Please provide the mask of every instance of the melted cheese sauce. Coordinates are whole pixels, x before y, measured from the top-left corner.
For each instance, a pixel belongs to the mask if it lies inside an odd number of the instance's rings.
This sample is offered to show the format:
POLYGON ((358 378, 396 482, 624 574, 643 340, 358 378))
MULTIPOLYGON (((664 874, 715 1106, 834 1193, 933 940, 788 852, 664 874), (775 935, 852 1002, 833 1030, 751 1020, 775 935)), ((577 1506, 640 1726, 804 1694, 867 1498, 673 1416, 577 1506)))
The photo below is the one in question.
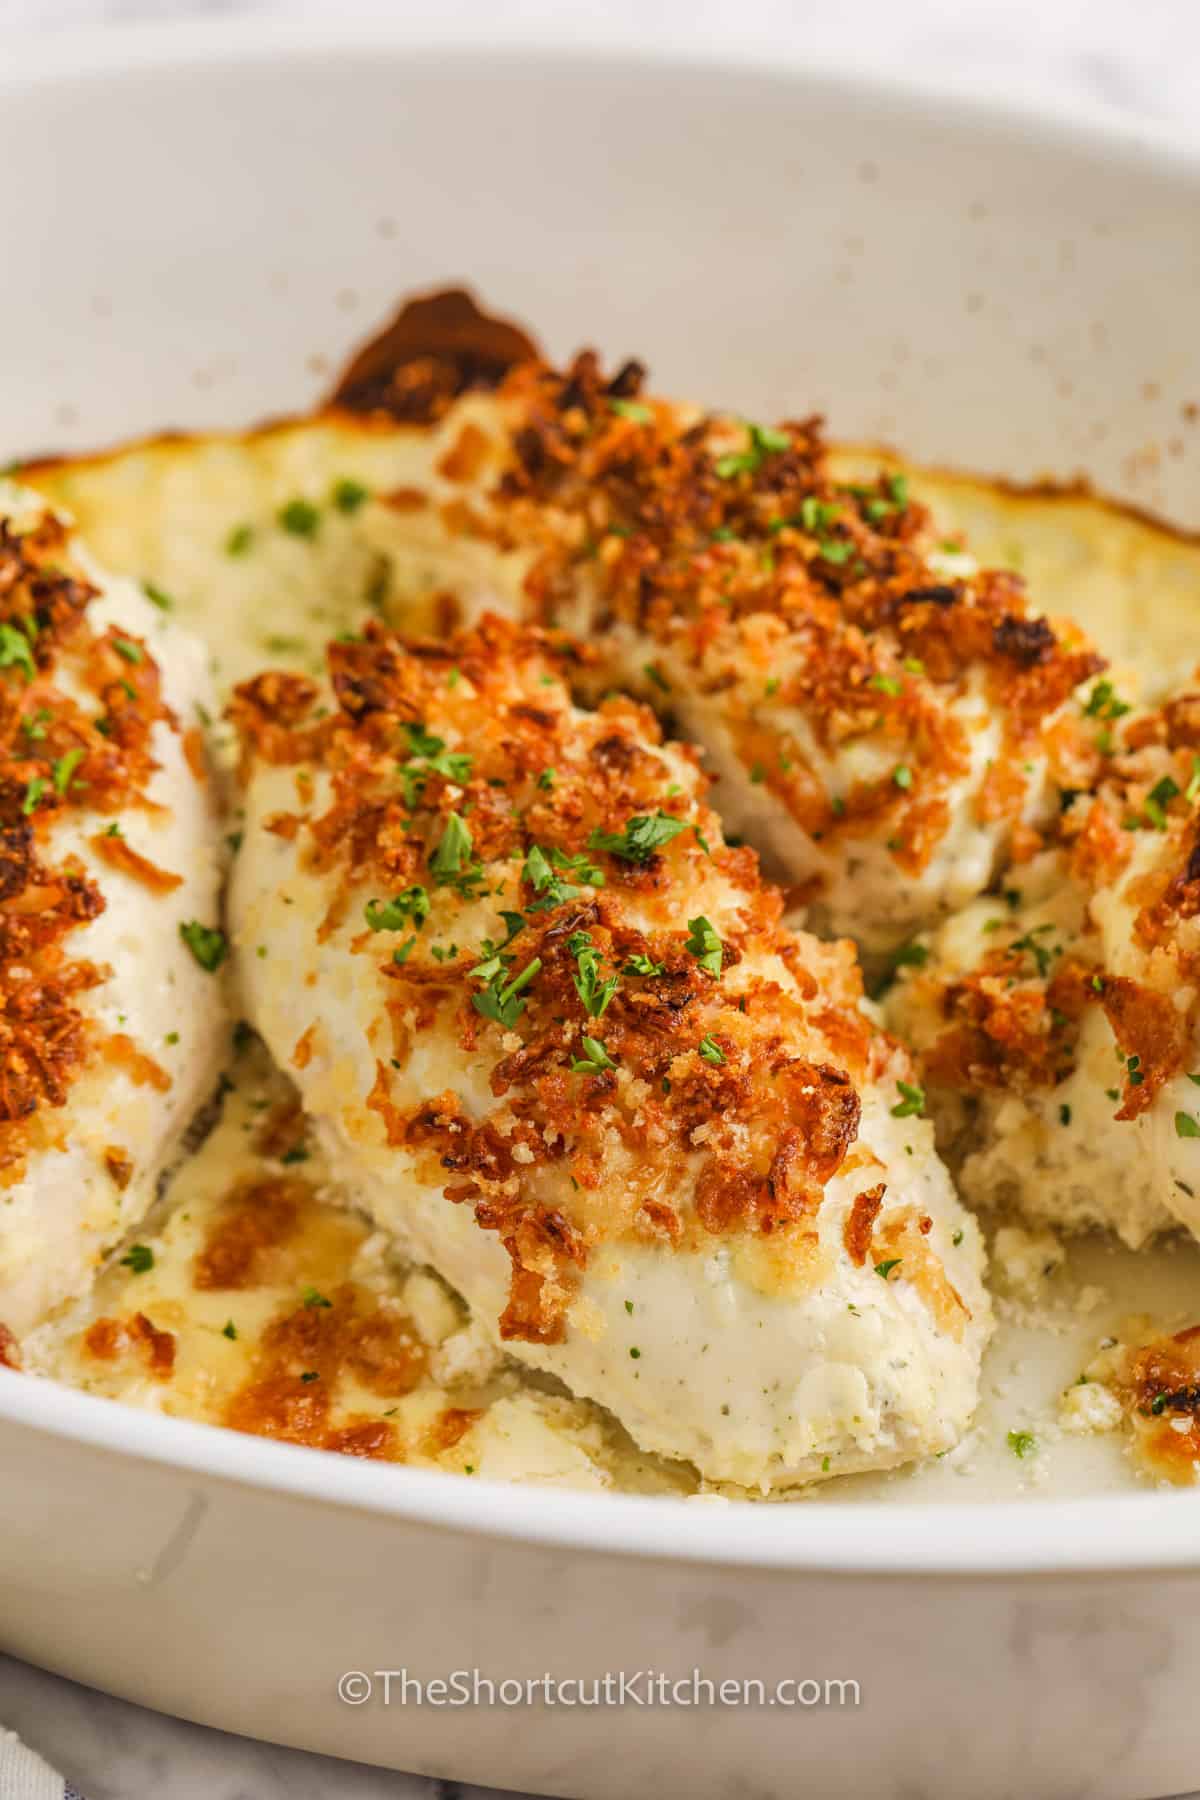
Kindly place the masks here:
MULTIPOLYGON (((496 1356, 436 1275, 402 1265, 382 1238, 340 1205, 314 1145, 263 1137, 264 1119, 286 1119, 290 1090, 255 1047, 237 1058, 219 1125, 173 1182, 158 1220, 108 1266, 87 1303, 25 1347, 28 1366, 124 1403, 366 1456, 503 1479, 650 1493, 711 1494, 691 1469, 642 1454, 603 1411, 496 1356)), ((370 490, 403 486, 404 432, 335 417, 238 438, 152 443, 105 459, 30 469, 24 479, 73 511, 101 559, 166 591, 182 621, 207 639, 221 689, 264 666, 319 669, 325 642, 371 610, 395 610, 397 574, 369 548, 370 490)), ((1124 1376, 1130 1348, 1196 1323, 1200 1244, 1176 1238, 1135 1254, 1098 1235, 1059 1243, 1001 1227, 993 1267, 1000 1325, 985 1359, 981 1409, 959 1448, 914 1471, 843 1478, 801 1496, 810 1502, 1070 1496, 1195 1475, 1189 1452, 1162 1457, 1163 1423, 1124 1376)), ((1077 617, 1149 696, 1200 659, 1200 547, 1084 499, 1022 497, 963 478, 912 473, 913 484, 943 520, 949 545, 963 531, 977 557, 1018 567, 1054 611, 1077 617)), ((844 453, 843 473, 881 462, 844 453)))

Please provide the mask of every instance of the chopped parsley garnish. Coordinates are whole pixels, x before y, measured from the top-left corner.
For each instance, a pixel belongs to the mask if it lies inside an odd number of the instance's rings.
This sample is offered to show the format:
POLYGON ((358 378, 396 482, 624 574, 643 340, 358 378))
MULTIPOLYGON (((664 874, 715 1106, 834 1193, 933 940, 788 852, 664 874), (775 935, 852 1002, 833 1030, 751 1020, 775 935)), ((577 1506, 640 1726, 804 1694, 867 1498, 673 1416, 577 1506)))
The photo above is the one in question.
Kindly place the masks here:
POLYGON ((533 913, 548 911, 565 902, 580 897, 582 885, 563 879, 561 871, 577 874, 582 884, 594 887, 604 886, 604 874, 585 853, 568 854, 554 847, 545 850, 534 844, 527 853, 523 869, 523 878, 533 886, 538 897, 528 908, 533 913))
POLYGON ((1131 710, 1130 704, 1124 702, 1116 695, 1112 680, 1102 679, 1095 684, 1084 708, 1085 716, 1110 721, 1125 715, 1131 710))
POLYGON ((748 423, 747 427, 750 439, 749 448, 745 451, 726 454, 718 458, 714 465, 716 474, 722 479, 728 479, 741 473, 756 473, 768 454, 783 452, 790 448, 790 436, 785 432, 748 423))
POLYGON ((643 671, 647 678, 664 693, 670 693, 670 685, 655 664, 649 663, 643 666, 643 671))
POLYGON ((878 673, 871 677, 868 684, 871 688, 894 697, 900 695, 903 690, 903 683, 899 678, 878 673))
POLYGON ((456 887, 466 897, 483 878, 483 869, 472 857, 473 841, 469 827, 458 814, 451 814, 448 818, 442 834, 429 859, 429 867, 437 879, 437 884, 456 887))
POLYGON ((35 776, 28 781, 22 808, 23 815, 30 816, 35 811, 48 784, 43 776, 35 776))
POLYGON ((286 532, 297 537, 312 538, 317 534, 320 521, 319 509, 306 499, 295 498, 284 505, 277 514, 278 525, 286 532))
POLYGON ((1010 1431, 1007 1435, 1008 1446, 1015 1456, 1023 1460, 1028 1458, 1035 1453, 1037 1447, 1034 1435, 1025 1429, 1017 1431, 1010 1431))
POLYGON ((1031 955, 1034 960, 1039 978, 1045 979, 1054 956, 1060 953, 1058 947, 1041 944, 1038 940, 1044 934, 1054 930, 1053 924, 1048 923, 1033 928, 1020 938, 1013 940, 1009 947, 1013 950, 1031 955))
POLYGON ((482 1015, 510 1029, 525 1009, 526 1001, 518 996, 541 971, 542 960, 534 957, 515 977, 509 978, 509 971, 513 958, 496 953, 471 970, 474 977, 488 983, 484 991, 472 997, 474 1007, 482 1015))
POLYGON ((53 783, 55 790, 59 795, 65 795, 75 770, 83 759, 85 753, 83 749, 77 747, 67 752, 52 764, 53 783))
POLYGON ((908 966, 923 967, 928 960, 930 952, 928 946, 914 941, 903 945, 893 953, 892 963, 895 968, 908 966))
POLYGON ((726 1055, 711 1033, 707 1033, 701 1039, 698 1046, 699 1054, 703 1060, 715 1066, 724 1066, 727 1060, 726 1055))
POLYGON ((1181 1138, 1200 1138, 1200 1125, 1194 1117, 1182 1111, 1177 1111, 1174 1120, 1176 1135, 1181 1138))
POLYGON ((129 639, 122 637, 115 637, 113 641, 113 647, 124 660, 133 665, 141 664, 144 659, 144 653, 141 647, 129 639))
POLYGON ((331 1308, 333 1303, 315 1288, 309 1284, 302 1289, 302 1303, 305 1309, 312 1309, 331 1308))
POLYGON ((303 1371, 300 1376, 300 1381, 305 1384, 310 1384, 320 1379, 318 1371, 303 1371))
POLYGON ((24 733, 33 741, 40 741, 46 737, 46 726, 52 716, 48 708, 40 707, 35 713, 21 720, 21 727, 24 733))
POLYGON ((539 790, 548 792, 553 789, 556 777, 556 772, 552 767, 542 771, 537 780, 537 786, 539 790))
POLYGON ((572 933, 567 942, 567 950, 576 960, 577 968, 573 981, 578 996, 587 1013, 594 1018, 602 1017, 619 986, 619 976, 614 974, 602 980, 600 974, 602 957, 586 931, 572 933))
POLYGON ((135 1274, 143 1274, 154 1268, 155 1260, 153 1250, 148 1246, 141 1244, 134 1244, 120 1260, 121 1266, 127 1267, 135 1274))
POLYGON ((665 964, 656 961, 643 951, 630 956, 623 967, 623 973, 646 977, 654 977, 662 975, 665 971, 665 964))
POLYGON ((401 769, 406 805, 415 807, 422 796, 430 774, 435 773, 459 785, 464 785, 469 780, 474 759, 470 753, 446 751, 444 739, 430 733, 420 724, 407 723, 404 727, 409 737, 413 760, 401 769))
POLYGON ((702 915, 688 920, 689 934, 685 945, 701 967, 714 976, 721 976, 723 963, 723 947, 722 940, 709 920, 702 915))
POLYGON ((573 1060, 571 1064, 571 1072, 595 1075, 617 1067, 600 1040, 585 1034, 581 1040, 584 1056, 573 1060))
POLYGON ((36 672, 32 651, 28 637, 10 623, 2 622, 0 626, 0 668, 13 666, 21 668, 28 680, 33 680, 36 672))
POLYGON ((144 579, 141 584, 143 592, 148 600, 158 609, 165 612, 173 610, 174 603, 170 595, 152 581, 144 579))
POLYGON ((608 833, 594 828, 588 839, 588 848, 604 851, 624 861, 639 865, 649 863, 661 848, 689 827, 688 822, 659 810, 655 815, 637 815, 631 818, 621 833, 608 833))
POLYGON ((420 723, 406 722, 403 728, 408 736, 412 755, 422 757, 430 757, 438 755, 445 747, 444 739, 428 732, 424 725, 420 723))
POLYGON ((1165 831, 1168 823, 1165 808, 1169 801, 1179 795, 1181 791, 1176 782, 1168 775, 1161 778, 1149 792, 1145 805, 1145 814, 1156 830, 1165 831))
POLYGON ((336 481, 332 487, 330 497, 332 505, 342 514, 354 514, 369 498, 369 491, 363 484, 352 478, 345 477, 336 481))
POLYGON ((610 410, 616 415, 640 424, 652 424, 654 419, 653 410, 642 402, 617 398, 609 399, 610 410))
POLYGON ((403 966, 407 961, 409 956, 417 941, 415 935, 409 937, 405 942, 394 950, 392 956, 392 961, 395 966, 403 966))
POLYGON ((179 930, 182 939, 199 965, 208 972, 215 972, 226 958, 228 947, 225 935, 219 928, 210 928, 195 920, 180 923, 179 930))
POLYGON ((887 1281, 892 1271, 901 1265, 902 1258, 891 1258, 874 1265, 874 1271, 882 1280, 887 1281))
POLYGON ((1072 1118, 1072 1110, 1070 1105, 1066 1103, 1062 1103, 1059 1107, 1059 1114, 1060 1124, 1065 1127, 1070 1126, 1072 1118))
POLYGON ((243 522, 232 527, 225 540, 225 553, 232 558, 239 558, 247 554, 252 544, 254 536, 254 529, 249 523, 243 522))
POLYGON ((366 922, 372 931, 395 931, 404 929, 411 923, 420 931, 429 915, 431 904, 427 890, 421 885, 413 885, 403 890, 391 899, 382 901, 373 899, 365 907, 366 922))
POLYGON ((222 1335, 231 1341, 236 1341, 238 1334, 236 1326, 231 1319, 227 1321, 222 1330, 222 1335))
POLYGON ((899 1102, 891 1108, 891 1116, 898 1119, 923 1116, 926 1099, 925 1091, 920 1085, 907 1083, 898 1079, 896 1085, 900 1098, 899 1102))
POLYGON ((902 790, 907 790, 911 788, 913 779, 912 772, 908 765, 900 764, 893 769, 892 778, 894 785, 902 790))

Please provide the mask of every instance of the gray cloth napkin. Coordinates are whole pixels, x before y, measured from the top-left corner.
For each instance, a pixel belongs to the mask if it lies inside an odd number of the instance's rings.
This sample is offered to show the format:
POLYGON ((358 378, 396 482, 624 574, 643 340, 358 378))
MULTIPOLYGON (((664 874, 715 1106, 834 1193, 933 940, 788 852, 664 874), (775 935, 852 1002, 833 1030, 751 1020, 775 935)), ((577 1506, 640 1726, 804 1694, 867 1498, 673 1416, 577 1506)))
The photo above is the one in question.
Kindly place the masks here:
POLYGON ((81 1796, 45 1763, 41 1757, 21 1743, 15 1734, 0 1728, 0 1800, 83 1800, 81 1796))

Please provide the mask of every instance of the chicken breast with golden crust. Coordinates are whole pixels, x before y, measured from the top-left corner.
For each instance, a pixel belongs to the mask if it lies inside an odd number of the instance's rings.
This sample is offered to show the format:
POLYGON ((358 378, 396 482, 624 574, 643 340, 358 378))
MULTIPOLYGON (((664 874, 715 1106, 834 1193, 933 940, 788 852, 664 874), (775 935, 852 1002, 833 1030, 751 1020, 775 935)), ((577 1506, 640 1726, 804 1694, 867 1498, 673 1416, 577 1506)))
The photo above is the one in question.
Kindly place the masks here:
POLYGON ((1102 664, 1079 630, 1035 616, 1019 575, 979 571, 958 549, 939 548, 931 518, 896 474, 866 484, 835 479, 817 419, 771 429, 645 397, 637 364, 606 380, 588 353, 561 374, 535 363, 513 371, 497 395, 466 395, 430 430, 412 429, 397 448, 395 488, 361 525, 391 566, 392 607, 415 606, 437 625, 457 606, 493 608, 570 631, 601 646, 601 679, 635 689, 705 748, 726 829, 746 835, 778 877, 811 904, 810 921, 881 953, 975 897, 1012 858, 1031 855, 1056 812, 1059 787, 1080 785, 1095 767, 1089 740, 1078 729, 1072 691, 1102 664))
POLYGON ((298 1089, 350 1197, 455 1287, 513 1356, 609 1407, 643 1448, 691 1460, 709 1477, 768 1488, 858 1469, 890 1467, 951 1446, 970 1419, 989 1320, 978 1235, 937 1159, 905 1052, 867 1019, 852 951, 782 929, 780 894, 761 882, 753 853, 726 845, 691 750, 664 742, 649 710, 624 697, 586 713, 573 707, 563 673, 579 674, 588 654, 530 629, 487 618, 470 634, 407 643, 378 627, 329 647, 330 684, 267 673, 240 688, 233 709, 244 747, 246 822, 230 902, 249 1016, 298 1089))
POLYGON ((1082 711, 1106 758, 1094 790, 1066 795, 1055 847, 1012 876, 1004 898, 978 901, 937 933, 929 946, 916 947, 889 1002, 890 1019, 918 1049, 934 1103, 964 1152, 961 1185, 972 1203, 1014 1205, 1033 1218, 1069 1228, 1107 1226, 1136 1248, 1156 1231, 1184 1224, 1200 1236, 1200 695, 1188 690, 1152 711, 1133 712, 1106 680, 1094 685, 1082 711))
POLYGON ((218 927, 219 837, 197 712, 209 694, 203 651, 129 582, 105 576, 71 538, 67 524, 31 496, 5 484, 0 487, 0 1338, 11 1346, 54 1307, 86 1290, 103 1253, 146 1211, 187 1124, 215 1083, 226 1018, 215 968, 225 946, 218 927))

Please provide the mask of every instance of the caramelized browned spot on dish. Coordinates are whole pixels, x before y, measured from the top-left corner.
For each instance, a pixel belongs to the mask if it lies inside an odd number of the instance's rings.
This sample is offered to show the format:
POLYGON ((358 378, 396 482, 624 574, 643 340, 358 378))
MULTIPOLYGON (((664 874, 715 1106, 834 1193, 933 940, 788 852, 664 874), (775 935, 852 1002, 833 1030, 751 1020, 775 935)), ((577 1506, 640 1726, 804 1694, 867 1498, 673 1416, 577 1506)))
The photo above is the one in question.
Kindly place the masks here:
POLYGON ((11 1370, 19 1370, 21 1366, 20 1348, 16 1337, 4 1323, 0 1320, 0 1368, 7 1368, 11 1370))
POLYGON ((1195 1483, 1200 1473, 1200 1324, 1128 1350, 1116 1384, 1126 1406, 1133 1429, 1135 1450, 1150 1473, 1180 1485, 1195 1483))
POLYGON ((233 1396, 226 1407, 224 1422, 241 1431, 377 1459, 400 1460, 404 1451, 395 1428, 386 1420, 362 1418, 334 1428, 330 1421, 344 1383, 351 1382, 377 1396, 396 1399, 413 1390, 425 1373, 425 1351, 405 1315, 383 1307, 361 1287, 347 1281, 327 1295, 310 1292, 297 1307, 279 1313, 262 1334, 250 1378, 233 1396))
POLYGON ((88 1352, 99 1361, 113 1361, 126 1354, 135 1354, 155 1378, 165 1381, 174 1373, 177 1341, 172 1333, 160 1329, 140 1310, 124 1320, 106 1316, 95 1320, 85 1334, 84 1342, 88 1352))
POLYGON ((195 1261, 193 1280, 199 1290, 235 1290, 251 1288, 267 1280, 274 1254, 299 1231, 302 1207, 310 1194, 307 1184, 295 1178, 269 1176, 238 1185, 224 1202, 195 1261))
POLYGON ((330 397, 330 402, 356 412, 382 411, 404 422, 429 423, 441 416, 456 396, 471 388, 496 388, 514 366, 539 357, 538 345, 518 326, 483 312, 467 290, 453 289, 407 300, 387 327, 352 358, 330 397))

